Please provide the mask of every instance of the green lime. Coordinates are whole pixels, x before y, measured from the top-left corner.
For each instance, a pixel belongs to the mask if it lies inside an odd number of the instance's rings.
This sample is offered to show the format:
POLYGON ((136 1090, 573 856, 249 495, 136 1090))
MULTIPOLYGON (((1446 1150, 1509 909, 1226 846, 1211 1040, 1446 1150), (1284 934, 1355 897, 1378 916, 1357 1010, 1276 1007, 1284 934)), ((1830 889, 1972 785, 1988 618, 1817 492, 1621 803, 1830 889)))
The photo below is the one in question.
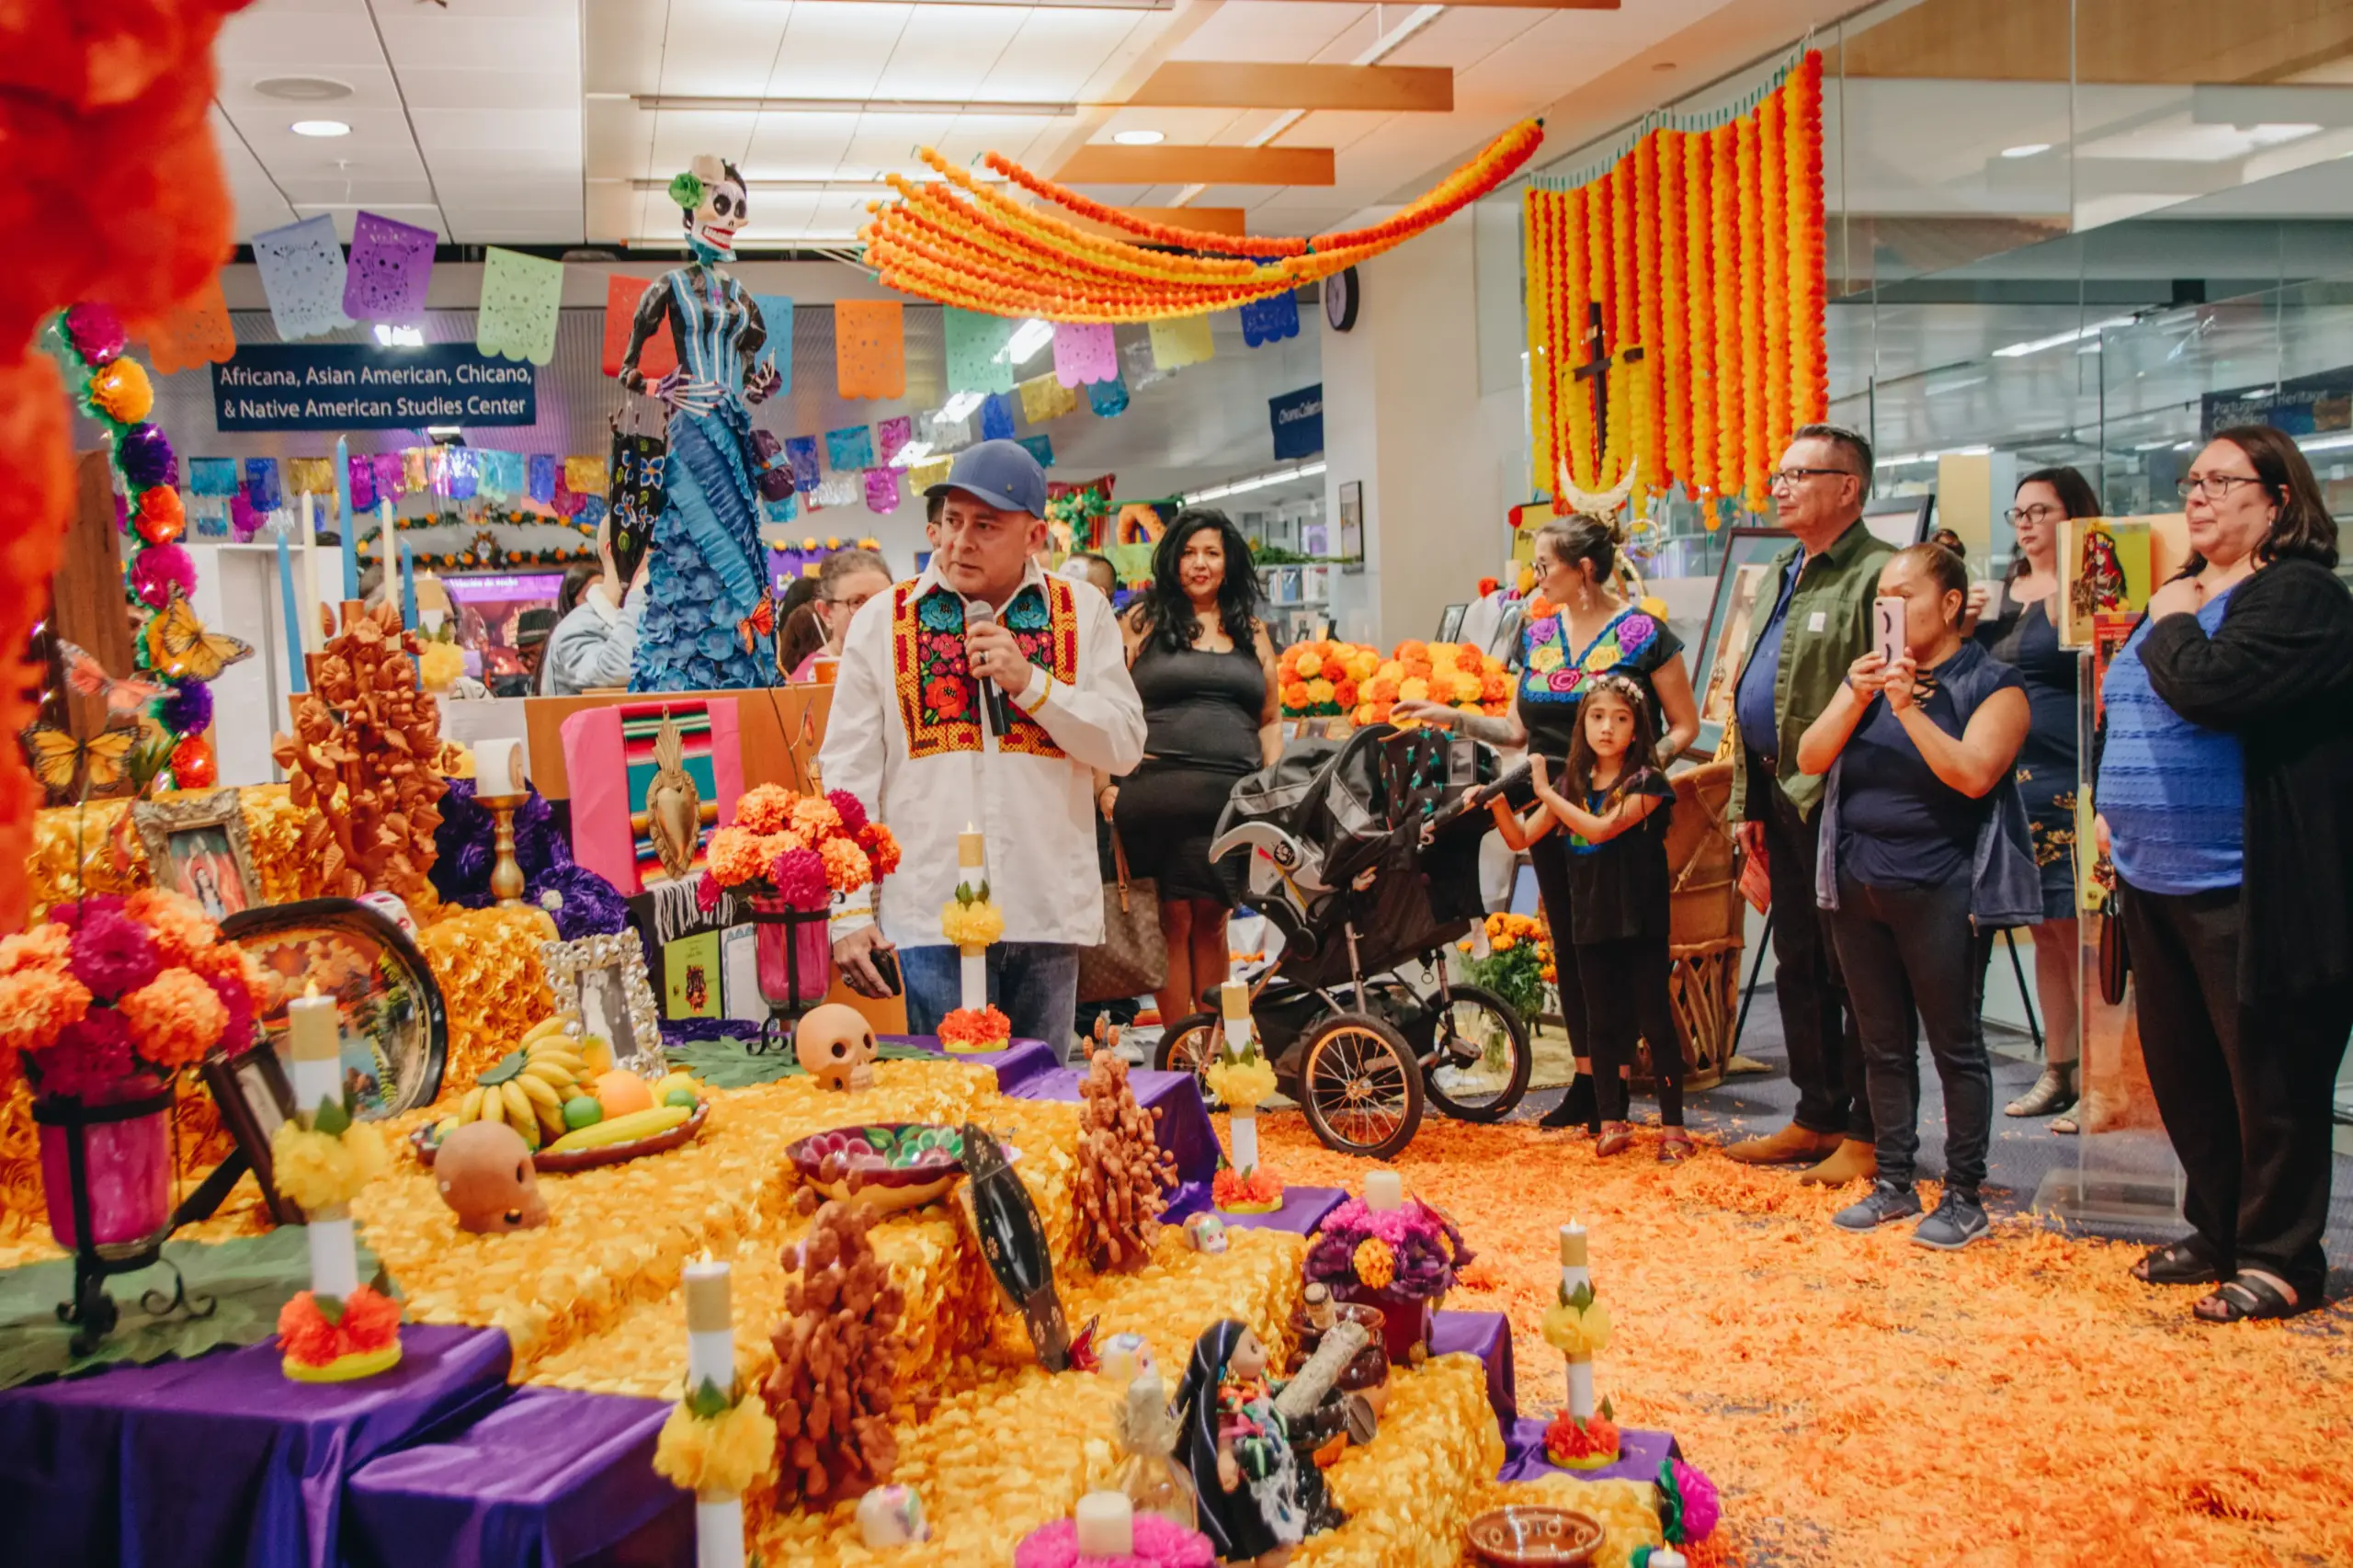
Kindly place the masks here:
POLYGON ((596 1098, 583 1096, 571 1098, 563 1106, 563 1119, 568 1129, 576 1130, 596 1124, 603 1119, 603 1108, 596 1098))
POLYGON ((664 1104, 692 1108, 697 1103, 697 1097, 692 1090, 685 1088, 676 1088, 669 1091, 665 1096, 664 1104))

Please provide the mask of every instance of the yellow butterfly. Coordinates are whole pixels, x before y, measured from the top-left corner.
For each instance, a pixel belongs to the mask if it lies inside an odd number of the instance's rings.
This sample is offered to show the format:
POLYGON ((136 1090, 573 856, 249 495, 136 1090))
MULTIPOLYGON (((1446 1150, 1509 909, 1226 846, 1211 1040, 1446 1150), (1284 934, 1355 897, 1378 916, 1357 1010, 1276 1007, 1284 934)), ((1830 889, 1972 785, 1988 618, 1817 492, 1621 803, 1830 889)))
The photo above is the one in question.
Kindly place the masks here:
POLYGON ((176 680, 211 681, 228 665, 252 655, 253 646, 236 638, 208 631, 184 596, 175 592, 167 605, 151 619, 145 631, 151 665, 155 672, 176 680))
POLYGON ((128 760, 142 733, 136 726, 109 727, 85 742, 51 723, 36 723, 20 732, 20 738, 35 775, 45 789, 61 795, 74 795, 75 781, 86 761, 88 773, 83 791, 104 790, 119 784, 126 776, 128 760))

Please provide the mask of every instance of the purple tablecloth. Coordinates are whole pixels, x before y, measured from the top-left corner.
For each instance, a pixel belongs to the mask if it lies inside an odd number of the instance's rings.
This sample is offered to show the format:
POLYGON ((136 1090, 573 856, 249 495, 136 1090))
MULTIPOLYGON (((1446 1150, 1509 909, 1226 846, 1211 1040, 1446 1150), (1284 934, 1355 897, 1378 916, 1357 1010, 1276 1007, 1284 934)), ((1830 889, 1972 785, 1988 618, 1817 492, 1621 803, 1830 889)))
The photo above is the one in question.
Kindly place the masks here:
POLYGON ((1430 1337, 1430 1354, 1467 1353, 1475 1356, 1484 1364, 1489 1397, 1502 1432, 1512 1432, 1518 1415, 1511 1335, 1507 1318, 1502 1313, 1440 1311, 1435 1314, 1430 1337))
MULTIPOLYGON (((989 1067, 996 1073, 999 1093, 1017 1097, 1069 1097, 1028 1096, 1024 1088, 1041 1075, 1063 1071, 1057 1053, 1044 1042, 1033 1040, 1016 1040, 1005 1051, 969 1053, 938 1052, 946 1060, 989 1067)), ((938 1051, 936 1037, 888 1035, 878 1038, 891 1043, 938 1051)))
POLYGON ((284 1379, 274 1343, 0 1392, 0 1520, 8 1543, 0 1559, 28 1563, 172 1568, 333 1568, 346 1478, 372 1459, 438 1430, 458 1430, 506 1396, 510 1346, 503 1331, 411 1324, 403 1330, 404 1359, 392 1373, 346 1384, 296 1385, 284 1379))
MULTIPOLYGON (((1196 1079, 1190 1074, 1131 1068, 1128 1077, 1140 1107, 1163 1113, 1155 1119, 1158 1144, 1176 1156, 1179 1181, 1162 1217, 1173 1223, 1210 1206, 1211 1187, 1222 1153, 1196 1079)), ((1006 1088, 1000 1076, 1001 1091, 1016 1097, 1066 1101, 1078 1100, 1081 1076, 1074 1069, 1058 1069, 1025 1077, 1017 1088, 1006 1088)))
POLYGON ((1581 1480, 1626 1480, 1654 1483, 1660 1464, 1667 1459, 1680 1457, 1679 1446, 1670 1433, 1633 1428, 1620 1428, 1620 1459, 1616 1464, 1597 1471, 1571 1471, 1553 1466, 1544 1456, 1544 1430, 1550 1419, 1530 1416, 1504 1425, 1506 1459, 1498 1479, 1508 1481, 1533 1480, 1548 1474, 1568 1475, 1581 1480))
POLYGON ((585 1564, 684 1562, 693 1560, 693 1498, 657 1476, 651 1466, 656 1437, 671 1405, 665 1402, 527 1386, 463 1431, 378 1458, 353 1475, 348 1490, 347 1560, 352 1568, 580 1568, 585 1564))
POLYGON ((1339 1188, 1291 1185, 1286 1187, 1282 1206, 1264 1214, 1241 1214, 1221 1211, 1221 1217, 1229 1227, 1277 1229, 1302 1234, 1311 1233, 1325 1216, 1348 1196, 1339 1188))

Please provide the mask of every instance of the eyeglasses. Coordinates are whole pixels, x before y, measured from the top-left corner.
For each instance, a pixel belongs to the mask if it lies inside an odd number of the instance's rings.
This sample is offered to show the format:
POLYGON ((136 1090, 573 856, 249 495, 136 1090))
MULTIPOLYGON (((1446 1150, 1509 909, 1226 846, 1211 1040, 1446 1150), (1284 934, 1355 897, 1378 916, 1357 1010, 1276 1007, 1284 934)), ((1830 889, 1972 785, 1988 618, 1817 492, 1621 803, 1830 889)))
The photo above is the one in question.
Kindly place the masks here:
POLYGON ((1806 478, 1817 476, 1840 476, 1859 478, 1852 471, 1834 468, 1813 468, 1794 467, 1777 471, 1768 475, 1769 487, 1774 490, 1788 488, 1793 489, 1806 478))
POLYGON ((2013 507, 2004 514, 2006 519, 2013 528, 2022 522, 2029 522, 2039 525, 2063 517, 2063 508, 2040 503, 2023 508, 2013 507))
POLYGON ((854 613, 867 603, 875 596, 871 592, 846 597, 826 597, 823 601, 829 605, 845 607, 854 613))
POLYGON ((2178 494, 2186 499, 2202 490, 2211 499, 2222 500, 2240 486, 2263 483, 2256 476, 2227 474, 2192 475, 2177 483, 2176 486, 2178 494))

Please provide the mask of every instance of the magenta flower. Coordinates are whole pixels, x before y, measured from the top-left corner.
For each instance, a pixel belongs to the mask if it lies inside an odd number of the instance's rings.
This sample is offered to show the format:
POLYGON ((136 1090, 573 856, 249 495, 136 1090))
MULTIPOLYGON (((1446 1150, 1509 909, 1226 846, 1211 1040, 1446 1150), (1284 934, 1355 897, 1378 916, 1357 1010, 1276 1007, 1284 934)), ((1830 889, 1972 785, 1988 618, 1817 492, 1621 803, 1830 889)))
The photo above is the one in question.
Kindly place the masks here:
POLYGON ((707 869, 699 876, 695 884, 695 896, 698 907, 701 913, 708 914, 717 909, 722 898, 722 890, 713 875, 707 869))
POLYGON ((71 940, 71 970, 98 1000, 111 1001, 151 983, 162 970, 162 962, 147 930, 118 911, 86 912, 71 940))
POLYGON ((783 851, 773 860, 769 874, 779 897, 791 907, 808 914, 824 910, 831 901, 823 858, 817 851, 803 848, 783 851))
POLYGON ((825 798, 840 815, 843 832, 853 836, 865 825, 869 819, 861 801, 850 791, 836 789, 826 792, 825 798))

